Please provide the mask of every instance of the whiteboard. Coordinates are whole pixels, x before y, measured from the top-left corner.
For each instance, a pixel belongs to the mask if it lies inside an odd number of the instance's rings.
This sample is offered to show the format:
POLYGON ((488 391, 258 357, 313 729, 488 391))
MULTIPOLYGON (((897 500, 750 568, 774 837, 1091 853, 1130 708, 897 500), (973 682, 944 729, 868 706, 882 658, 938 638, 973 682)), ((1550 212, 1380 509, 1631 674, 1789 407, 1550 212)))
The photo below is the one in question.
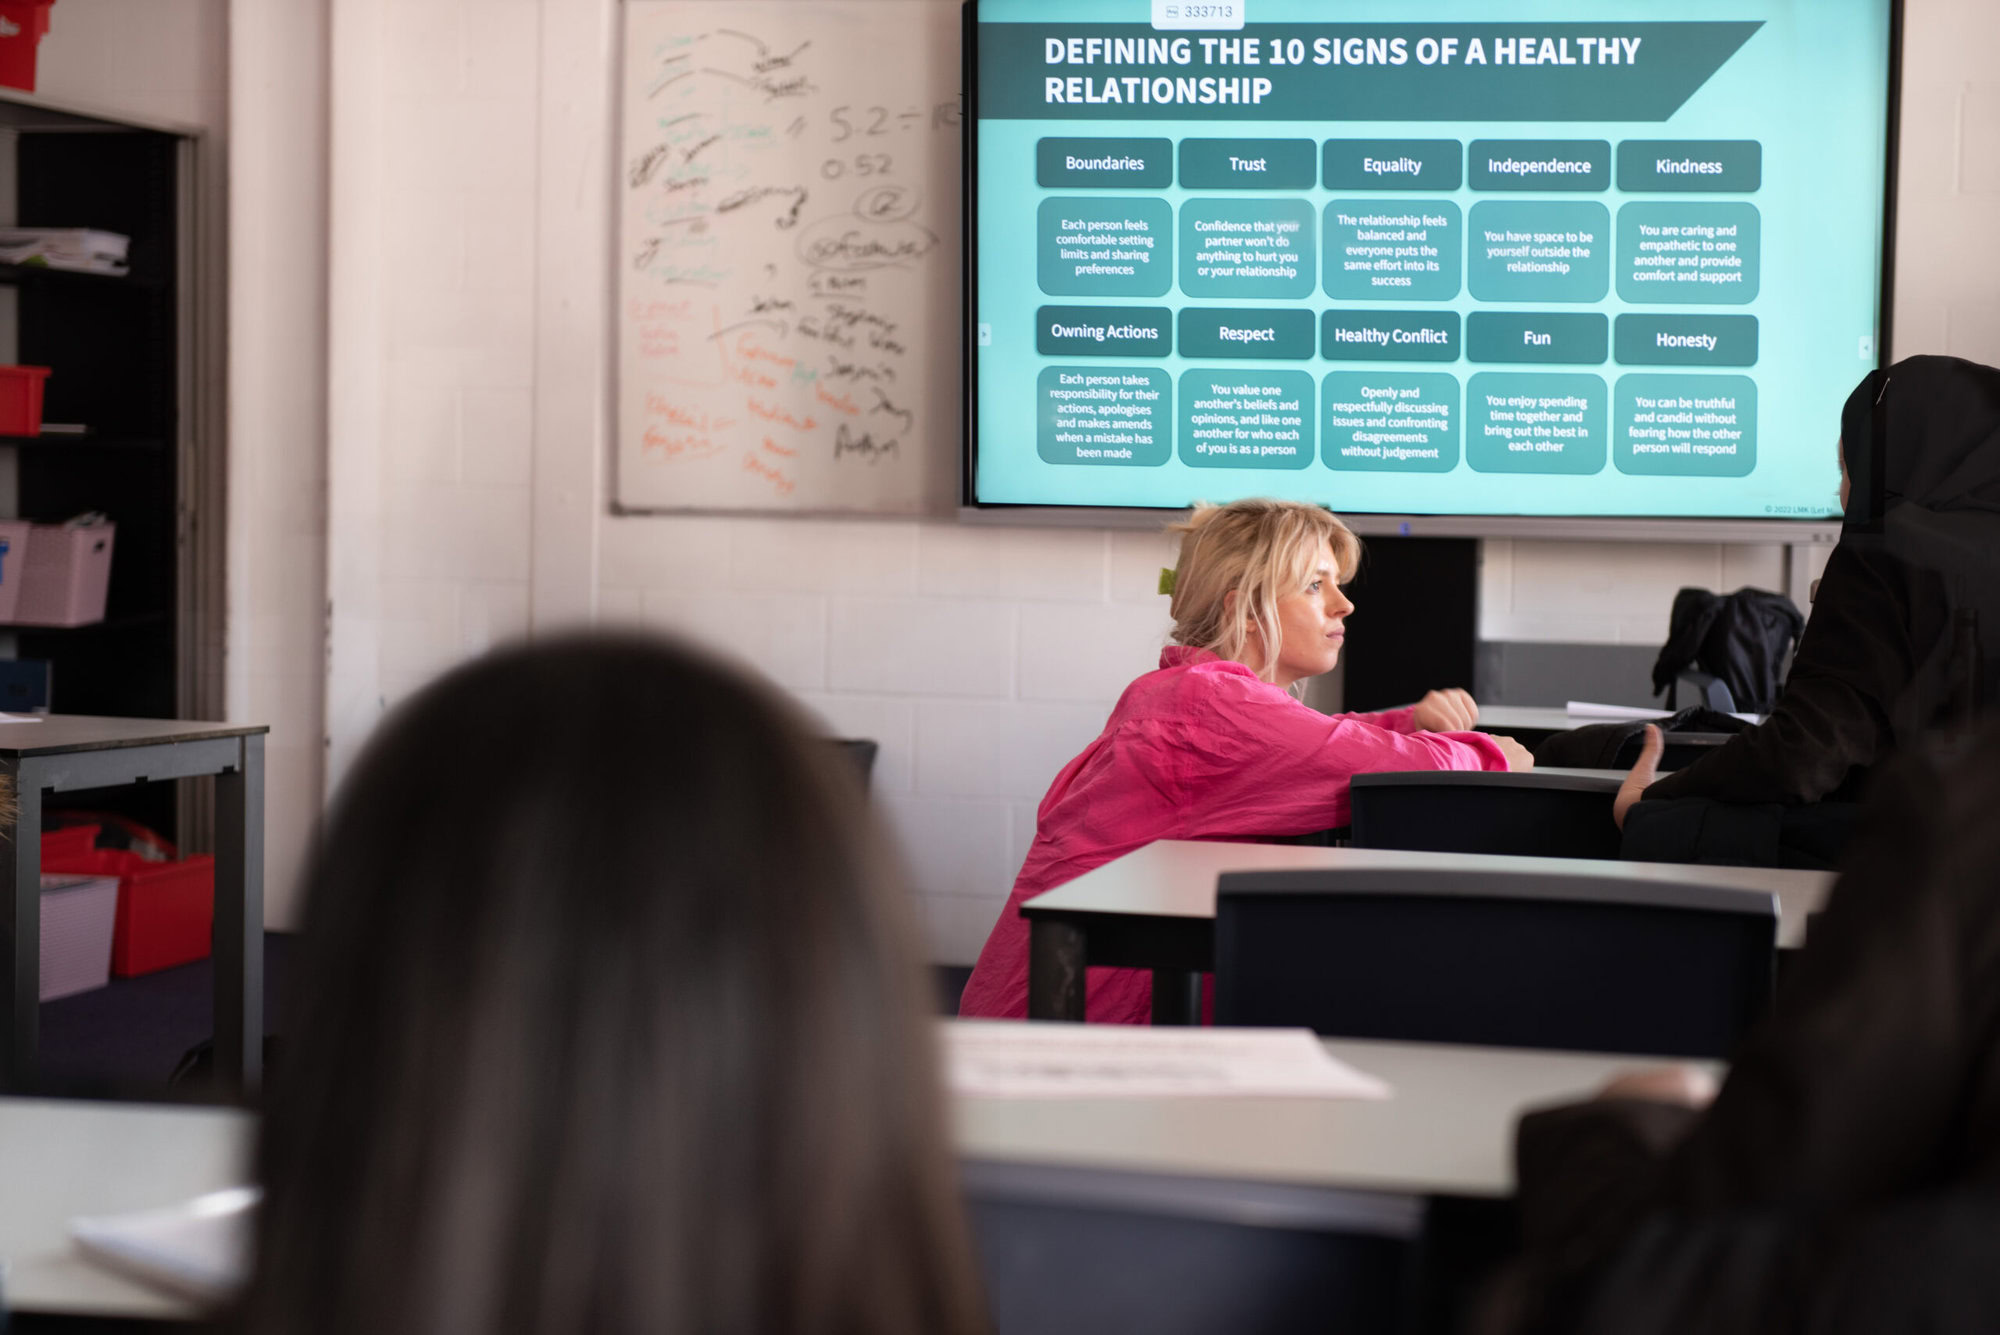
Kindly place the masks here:
POLYGON ((618 373, 614 503, 620 510, 730 510, 915 513, 952 495, 961 425, 959 6, 946 0, 628 0, 625 11, 618 261, 618 373))

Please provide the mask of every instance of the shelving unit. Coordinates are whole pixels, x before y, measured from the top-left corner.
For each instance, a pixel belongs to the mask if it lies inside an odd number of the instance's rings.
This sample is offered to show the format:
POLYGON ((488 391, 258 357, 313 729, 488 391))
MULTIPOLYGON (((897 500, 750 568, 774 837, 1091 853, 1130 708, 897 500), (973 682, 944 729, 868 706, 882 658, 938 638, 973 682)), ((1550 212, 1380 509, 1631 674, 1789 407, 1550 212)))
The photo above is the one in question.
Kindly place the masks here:
MULTIPOLYGON (((16 514, 38 522, 58 522, 85 511, 103 511, 117 526, 105 620, 75 628, 0 626, 0 647, 12 639, 15 656, 50 662, 53 706, 63 713, 172 718, 182 709, 184 571, 187 344, 183 296, 186 142, 181 135, 7 101, 0 103, 0 132, 12 137, 14 222, 25 227, 88 227, 131 236, 130 275, 105 275, 0 263, 0 286, 13 291, 15 362, 52 368, 45 388, 43 421, 86 424, 87 434, 0 438, 0 470, 11 454, 16 514)), ((78 805, 118 810, 174 838, 179 830, 175 784, 165 783, 83 796, 78 805)))

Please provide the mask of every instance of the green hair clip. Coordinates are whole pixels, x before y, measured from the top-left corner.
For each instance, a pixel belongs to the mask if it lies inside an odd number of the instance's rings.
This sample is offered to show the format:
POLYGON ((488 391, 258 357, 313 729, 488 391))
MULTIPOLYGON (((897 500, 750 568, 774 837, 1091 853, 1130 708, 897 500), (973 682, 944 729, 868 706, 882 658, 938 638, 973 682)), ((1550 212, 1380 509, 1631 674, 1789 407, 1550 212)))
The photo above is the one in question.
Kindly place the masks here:
POLYGON ((1158 594, 1171 597, 1175 591, 1176 581, 1176 569, 1163 567, 1160 571, 1158 583, 1158 594))

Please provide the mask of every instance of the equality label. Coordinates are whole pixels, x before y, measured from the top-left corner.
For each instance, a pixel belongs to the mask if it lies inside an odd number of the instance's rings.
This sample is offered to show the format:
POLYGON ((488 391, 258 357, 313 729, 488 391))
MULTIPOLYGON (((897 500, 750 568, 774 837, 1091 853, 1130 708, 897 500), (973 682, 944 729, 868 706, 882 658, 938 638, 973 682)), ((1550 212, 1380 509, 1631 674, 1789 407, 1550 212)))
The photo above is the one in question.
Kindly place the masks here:
POLYGON ((1336 299, 1443 301, 1457 296, 1461 285, 1462 215, 1457 205, 1445 200, 1396 200, 1339 199, 1326 206, 1324 218, 1325 293, 1336 299))
POLYGON ((1216 468, 1303 469, 1313 461, 1314 452, 1311 429, 1314 395, 1312 376, 1300 371, 1263 371, 1224 369, 1186 371, 1180 378, 1179 458, 1190 466, 1216 468))
POLYGON ((1617 469, 1627 475, 1741 477, 1753 471, 1756 461, 1757 392, 1754 382, 1747 376, 1631 374, 1620 378, 1614 387, 1612 425, 1613 457, 1617 469))
POLYGON ((1165 200, 1153 198, 1057 198, 1044 199, 1037 212, 1037 270, 1040 289, 1051 295, 1158 297, 1172 287, 1172 206, 1165 200))
POLYGON ((1324 465, 1335 470, 1424 473, 1449 471, 1458 464, 1460 397, 1458 378, 1444 373, 1344 372, 1329 372, 1321 381, 1321 436, 1324 465))
POLYGON ((1607 296, 1610 277, 1610 214, 1602 204, 1591 202, 1489 201, 1475 204, 1470 213, 1468 285, 1474 297, 1483 301, 1526 302, 1596 302, 1607 296))
POLYGON ((1627 204, 1619 211, 1617 273, 1619 298, 1630 303, 1746 304, 1757 298, 1760 274, 1760 213, 1749 203, 1719 202, 1648 202, 1627 204))
POLYGON ((1036 313, 1036 347, 1042 356, 1165 357, 1172 352, 1172 311, 1161 307, 1068 306, 1045 305, 1036 313))
POLYGON ((1251 299, 1299 298, 1311 295, 1315 281, 1315 209, 1305 200, 1271 199, 1195 199, 1183 204, 1180 211, 1180 288, 1186 295, 1251 299))
POLYGON ((1607 388, 1600 375, 1580 374, 1481 373, 1470 378, 1466 391, 1466 461, 1478 472, 1588 475, 1603 471, 1607 457, 1607 388))
POLYGON ((1325 142, 1323 153, 1323 185, 1330 190, 1407 191, 1451 191, 1459 188, 1463 179, 1464 147, 1456 139, 1338 139, 1325 142))
POLYGON ((1173 176, 1173 142, 1167 138, 1047 137, 1037 141, 1036 158, 1037 185, 1047 188, 1161 189, 1171 185, 1173 176))
POLYGON ((1173 389, 1170 374, 1158 368, 1121 368, 1097 366, 1050 366, 1043 369, 1037 380, 1037 452, 1046 463, 1109 466, 1157 466, 1170 459, 1173 389))
POLYGON ((1330 309, 1321 314, 1320 356, 1329 361, 1402 361, 1451 362, 1459 359, 1461 351, 1461 317, 1456 311, 1358 310, 1330 309))

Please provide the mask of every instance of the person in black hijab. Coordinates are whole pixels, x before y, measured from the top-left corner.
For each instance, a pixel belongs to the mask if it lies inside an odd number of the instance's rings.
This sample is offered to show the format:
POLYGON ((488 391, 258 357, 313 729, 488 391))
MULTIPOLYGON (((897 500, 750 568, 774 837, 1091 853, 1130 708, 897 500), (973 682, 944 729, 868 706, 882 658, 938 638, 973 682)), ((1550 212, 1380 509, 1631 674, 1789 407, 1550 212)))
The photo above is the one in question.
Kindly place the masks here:
MULTIPOLYGON (((1812 803, 1852 801, 1868 771, 1896 750, 1957 717, 1960 727, 1994 680, 1993 648, 2000 648, 2000 371, 1952 357, 1915 357, 1870 374, 1851 395, 1842 414, 1843 533, 1817 586, 1813 610, 1779 701, 1767 719, 1677 772, 1643 787, 1643 802, 1621 802, 1626 856, 1649 860, 1832 863, 1854 808, 1834 807, 1820 824, 1784 809, 1812 803), (1780 841, 1803 828, 1789 850, 1780 841)), ((1643 758, 1637 780, 1651 778, 1643 758)))

